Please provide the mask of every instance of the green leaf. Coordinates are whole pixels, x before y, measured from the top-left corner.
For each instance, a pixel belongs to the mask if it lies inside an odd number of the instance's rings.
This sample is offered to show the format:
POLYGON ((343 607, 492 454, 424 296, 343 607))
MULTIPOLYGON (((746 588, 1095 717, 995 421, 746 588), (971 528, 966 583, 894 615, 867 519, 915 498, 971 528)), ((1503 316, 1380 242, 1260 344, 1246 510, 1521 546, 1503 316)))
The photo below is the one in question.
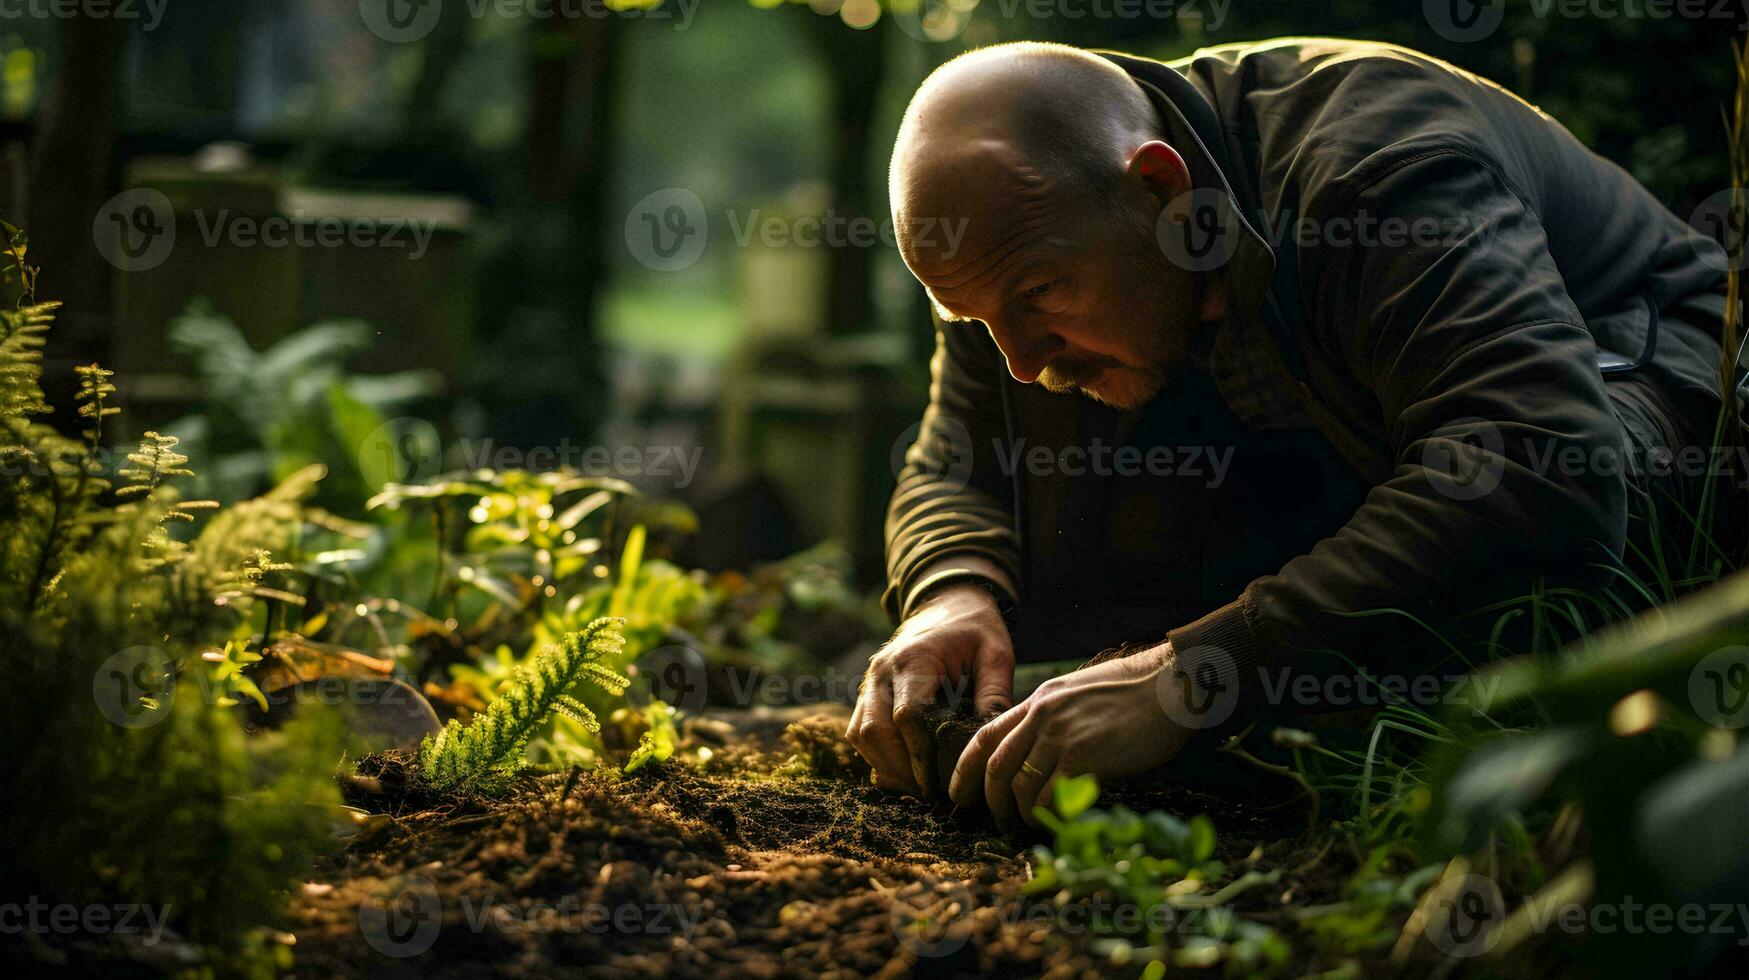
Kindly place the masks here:
POLYGON ((606 490, 601 490, 586 496, 560 513, 554 521, 554 526, 560 530, 570 530, 595 511, 609 503, 614 497, 614 492, 606 490))
POLYGON ((651 725, 650 729, 642 734, 639 744, 629 758, 624 770, 625 774, 633 774, 653 764, 660 764, 672 756, 677 744, 677 732, 673 722, 673 709, 659 699, 651 703, 647 711, 651 725))
POLYGON ((1057 813, 1066 820, 1074 820, 1089 808, 1097 800, 1099 793, 1097 779, 1090 774, 1080 776, 1058 779, 1053 788, 1053 805, 1057 813))
POLYGON ((1185 854, 1188 864, 1195 865, 1208 861, 1214 854, 1216 842, 1216 834, 1214 826, 1206 815, 1199 814, 1188 823, 1189 834, 1185 854))
POLYGON ((646 536, 645 528, 641 525, 635 525, 629 530, 621 556, 619 574, 609 608, 611 616, 621 617, 625 616, 642 562, 646 536))

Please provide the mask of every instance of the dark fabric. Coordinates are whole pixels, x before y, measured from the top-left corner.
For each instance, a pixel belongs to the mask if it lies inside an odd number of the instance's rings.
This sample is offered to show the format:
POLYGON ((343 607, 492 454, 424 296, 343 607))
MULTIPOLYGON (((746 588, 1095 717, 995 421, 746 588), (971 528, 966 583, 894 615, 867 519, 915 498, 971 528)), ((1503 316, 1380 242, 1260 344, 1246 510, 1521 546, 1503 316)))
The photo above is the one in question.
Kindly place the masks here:
MULTIPOLYGON (((1139 426, 1150 440, 1146 419, 1011 381, 987 332, 961 326, 939 331, 930 406, 888 511, 889 613, 901 615, 924 568, 955 553, 992 559, 1019 584, 1016 640, 1022 659, 1084 656, 1109 645, 1152 642, 1168 630, 1176 646, 1215 645, 1239 665, 1287 662, 1299 651, 1333 648, 1388 658, 1402 620, 1351 614, 1389 607, 1438 620, 1523 591, 1530 576, 1586 580, 1627 553, 1631 489, 1626 474, 1547 466, 1551 453, 1620 454, 1630 437, 1596 362, 1599 349, 1634 357, 1644 344, 1650 306, 1667 311, 1723 282, 1723 252, 1672 214, 1619 168, 1588 151, 1555 122, 1498 87, 1416 53, 1381 45, 1306 39, 1209 49, 1172 65, 1112 55, 1153 99, 1197 186, 1220 196, 1233 222, 1231 257, 1220 270, 1230 301, 1201 394, 1242 424, 1227 442, 1247 462, 1295 447, 1344 464, 1336 469, 1364 491, 1350 500, 1335 473, 1286 462, 1256 478, 1279 484, 1268 524, 1253 528, 1279 547, 1262 570, 1225 548, 1247 505, 1227 487, 1198 491, 1180 481, 1145 490, 1113 488, 1114 477, 1014 468, 995 447, 1023 444, 1052 452, 1113 443, 1139 426), (1285 353, 1260 310, 1290 247, 1302 330, 1285 353), (1391 221, 1407 229, 1432 220, 1445 233, 1388 243, 1334 235, 1332 229, 1391 221), (1473 471, 1493 478, 1486 492, 1470 494, 1473 471)), ((1661 337, 1657 365, 1641 376, 1681 413, 1704 410, 1717 355, 1716 327, 1661 337)))
POLYGON ((1719 402, 1710 392, 1711 379, 1694 376, 1690 360, 1674 355, 1671 348, 1706 350, 1720 330, 1716 303, 1699 302, 1667 311, 1660 321, 1660 356, 1645 370, 1608 380, 1606 390, 1629 444, 1628 467, 1629 512, 1627 569, 1642 581, 1653 583, 1689 561, 1694 523, 1704 518, 1718 546, 1701 545, 1706 561, 1739 555, 1743 538, 1742 509, 1730 506, 1749 492, 1749 462, 1736 447, 1714 443, 1719 427, 1719 402))

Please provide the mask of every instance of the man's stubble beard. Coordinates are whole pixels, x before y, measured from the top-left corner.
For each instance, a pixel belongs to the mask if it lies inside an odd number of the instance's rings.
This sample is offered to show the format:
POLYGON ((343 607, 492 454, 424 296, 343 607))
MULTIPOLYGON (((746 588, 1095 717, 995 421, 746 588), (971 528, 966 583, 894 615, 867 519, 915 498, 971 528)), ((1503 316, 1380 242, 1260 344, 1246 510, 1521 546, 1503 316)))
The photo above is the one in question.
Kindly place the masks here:
POLYGON ((1139 409, 1154 399, 1170 379, 1172 371, 1161 369, 1118 366, 1102 370, 1096 378, 1084 382, 1068 380, 1048 369, 1038 377, 1039 384, 1055 394, 1077 394, 1112 408, 1124 411, 1139 409))
MULTIPOLYGON (((1097 363, 1063 361, 1047 366, 1037 379, 1041 386, 1056 394, 1077 394, 1121 411, 1131 411, 1147 405, 1166 387, 1186 358, 1185 344, 1173 342, 1166 332, 1169 328, 1168 305, 1157 288, 1147 291, 1135 314, 1137 322, 1156 324, 1155 330, 1143 332, 1145 366, 1132 366, 1104 357, 1097 363)), ((1200 295, 1203 285, 1199 282, 1196 292, 1200 295)), ((1144 279, 1157 284, 1160 279, 1144 279)))

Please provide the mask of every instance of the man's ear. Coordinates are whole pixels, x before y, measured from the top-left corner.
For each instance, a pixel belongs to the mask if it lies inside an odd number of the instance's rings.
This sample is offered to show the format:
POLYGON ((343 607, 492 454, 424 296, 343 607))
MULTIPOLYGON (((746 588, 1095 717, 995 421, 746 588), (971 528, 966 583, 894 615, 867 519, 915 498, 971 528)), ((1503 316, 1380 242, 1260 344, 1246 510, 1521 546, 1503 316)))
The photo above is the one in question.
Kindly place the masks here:
POLYGON ((1131 156, 1126 169, 1129 176, 1140 178, 1161 204, 1165 205, 1192 188, 1188 168, 1178 151, 1163 141, 1151 140, 1138 147, 1131 156))

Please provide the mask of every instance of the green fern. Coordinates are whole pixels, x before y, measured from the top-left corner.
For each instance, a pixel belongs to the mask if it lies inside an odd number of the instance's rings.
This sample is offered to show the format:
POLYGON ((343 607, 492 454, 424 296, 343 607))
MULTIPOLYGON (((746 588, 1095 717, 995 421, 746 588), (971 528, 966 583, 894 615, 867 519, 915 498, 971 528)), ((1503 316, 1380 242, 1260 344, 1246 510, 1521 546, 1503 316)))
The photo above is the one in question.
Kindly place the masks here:
POLYGON ((79 382, 79 389, 75 397, 78 407, 78 415, 91 421, 84 431, 89 452, 95 453, 101 445, 102 437, 102 419, 119 413, 120 409, 106 404, 106 398, 116 394, 117 388, 108 380, 114 375, 113 371, 102 368, 98 363, 75 367, 79 382))
POLYGON ((575 684, 585 679, 615 695, 623 694, 630 680, 600 662, 619 653, 624 645, 623 618, 598 618, 537 653, 531 663, 519 670, 503 693, 466 727, 453 719, 440 734, 423 740, 418 759, 426 783, 440 790, 498 787, 518 766, 522 749, 554 712, 571 718, 593 733, 600 729, 593 711, 566 692, 575 684))
POLYGON ((49 413, 51 407, 44 401, 40 383, 45 336, 52 323, 54 312, 60 305, 57 301, 0 311, 0 417, 16 430, 29 416, 49 413))
POLYGON ((158 489, 166 477, 194 475, 185 467, 189 457, 175 450, 180 441, 176 436, 162 435, 154 431, 147 431, 141 441, 139 450, 128 454, 128 460, 135 465, 118 470, 118 474, 129 482, 117 490, 117 495, 122 497, 149 494, 158 489))

